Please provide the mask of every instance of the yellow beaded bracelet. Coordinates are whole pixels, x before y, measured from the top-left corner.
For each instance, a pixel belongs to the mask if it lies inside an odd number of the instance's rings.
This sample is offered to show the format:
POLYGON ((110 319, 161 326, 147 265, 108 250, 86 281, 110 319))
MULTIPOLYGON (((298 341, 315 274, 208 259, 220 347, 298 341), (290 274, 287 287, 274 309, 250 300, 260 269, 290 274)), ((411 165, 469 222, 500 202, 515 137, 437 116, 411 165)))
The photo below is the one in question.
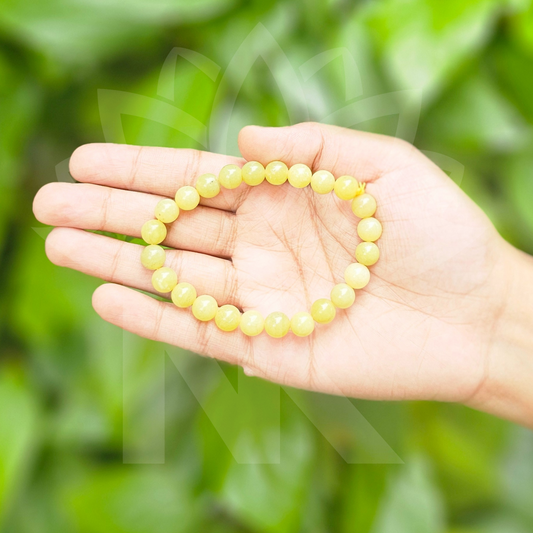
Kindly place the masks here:
POLYGON ((191 307, 193 315, 199 320, 205 322, 213 319, 221 331, 233 331, 240 327, 241 331, 248 336, 256 336, 264 330, 272 337, 281 338, 291 331, 296 335, 302 337, 309 335, 314 331, 315 323, 326 324, 332 321, 336 314, 336 308, 347 309, 355 302, 355 289, 361 289, 368 284, 370 277, 369 267, 379 260, 379 250, 375 243, 382 234, 382 225, 374 216, 377 206, 375 197, 365 192, 365 183, 361 183, 352 176, 342 176, 337 179, 328 171, 320 170, 314 173, 305 164, 295 164, 289 168, 281 161, 270 162, 265 168, 260 162, 250 161, 241 168, 236 165, 227 165, 221 169, 218 177, 213 174, 204 174, 198 177, 195 187, 185 186, 178 189, 174 200, 162 199, 155 208, 155 219, 146 222, 142 228, 142 238, 149 244, 142 250, 141 261, 144 267, 153 271, 152 284, 156 292, 171 293, 171 298, 176 307, 185 308, 191 307), (159 245, 167 237, 167 225, 178 219, 180 209, 189 211, 198 206, 201 198, 212 198, 219 194, 221 186, 228 189, 235 189, 244 181, 247 185, 257 186, 265 180, 274 185, 281 185, 287 181, 296 188, 310 187, 319 194, 326 194, 332 191, 342 200, 351 200, 352 211, 360 220, 357 227, 357 232, 362 241, 357 246, 355 252, 356 263, 349 264, 344 273, 345 282, 335 285, 330 294, 330 299, 322 298, 313 303, 309 312, 298 312, 290 319, 283 312, 273 312, 264 319, 259 312, 251 310, 243 313, 233 305, 219 305, 211 295, 199 295, 190 283, 179 281, 176 272, 172 269, 164 266, 166 254, 164 249, 159 245))

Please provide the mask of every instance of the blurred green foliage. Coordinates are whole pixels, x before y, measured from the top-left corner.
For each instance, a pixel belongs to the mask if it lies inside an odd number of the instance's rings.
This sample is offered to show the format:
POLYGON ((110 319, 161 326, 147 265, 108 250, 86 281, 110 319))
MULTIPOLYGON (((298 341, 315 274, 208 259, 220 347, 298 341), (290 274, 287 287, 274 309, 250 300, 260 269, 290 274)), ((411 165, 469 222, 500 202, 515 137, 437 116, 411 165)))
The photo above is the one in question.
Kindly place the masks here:
POLYGON ((533 437, 530 431, 459 406, 416 402, 396 404, 355 401, 287 390, 244 376, 236 369, 174 350, 167 358, 161 345, 127 335, 97 318, 91 308, 91 293, 100 282, 49 264, 44 253, 45 229, 31 215, 32 196, 44 182, 69 179, 66 160, 78 144, 97 141, 203 148, 236 153, 236 133, 244 124, 282 125, 299 120, 322 120, 408 138, 435 160, 482 206, 508 241, 533 253, 533 10, 528 0, 390 0, 354 3, 343 0, 266 1, 192 0, 3 0, 0 13, 0 531, 10 533, 308 532, 407 533, 523 533, 533 531, 533 437), (166 427, 164 451, 158 437, 166 427), (312 58, 331 49, 319 62, 312 58), (258 459, 272 464, 245 464, 258 459))

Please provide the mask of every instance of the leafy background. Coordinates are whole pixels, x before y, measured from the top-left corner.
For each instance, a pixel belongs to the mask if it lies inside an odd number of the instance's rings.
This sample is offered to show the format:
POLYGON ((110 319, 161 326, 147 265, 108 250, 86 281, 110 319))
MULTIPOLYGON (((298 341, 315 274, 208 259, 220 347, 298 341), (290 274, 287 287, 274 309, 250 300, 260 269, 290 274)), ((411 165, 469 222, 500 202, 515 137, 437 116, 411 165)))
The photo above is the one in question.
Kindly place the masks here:
MULTIPOLYGON (((343 121, 337 110, 370 97, 400 91, 421 102, 419 123, 416 105, 405 105, 407 129, 399 132, 435 158, 486 211, 507 240, 533 254, 533 11, 528 0, 388 0, 380 2, 233 0, 3 0, 0 15, 0 531, 12 533, 113 533, 216 532, 523 533, 533 531, 533 436, 530 431, 456 405, 351 401, 280 388, 239 374, 237 369, 175 350, 167 358, 163 346, 130 336, 101 321, 91 309, 90 298, 99 281, 51 265, 45 257, 43 240, 50 228, 41 227, 31 214, 31 199, 42 183, 69 179, 66 160, 77 144, 105 141, 185 147, 203 147, 236 152, 235 133, 244 124, 280 125, 303 119, 343 121), (166 57, 177 46, 206 56, 196 66, 179 55, 159 78, 166 57), (316 73, 299 67, 321 52, 345 50, 316 73), (345 60, 352 55, 362 82, 355 95, 344 91, 353 69, 345 60), (273 464, 239 464, 230 451, 238 448, 240 457, 273 458, 273 464), (238 63, 231 60, 259 21, 263 29, 241 50, 238 63), (190 115, 186 133, 180 132, 178 108, 190 115), (163 464, 145 464, 161 459, 161 430, 166 427, 163 464), (303 86, 304 101, 295 97, 293 79, 303 86), (235 101, 230 122, 223 113, 235 101)), ((398 116, 362 117, 359 128, 395 135, 398 116)))

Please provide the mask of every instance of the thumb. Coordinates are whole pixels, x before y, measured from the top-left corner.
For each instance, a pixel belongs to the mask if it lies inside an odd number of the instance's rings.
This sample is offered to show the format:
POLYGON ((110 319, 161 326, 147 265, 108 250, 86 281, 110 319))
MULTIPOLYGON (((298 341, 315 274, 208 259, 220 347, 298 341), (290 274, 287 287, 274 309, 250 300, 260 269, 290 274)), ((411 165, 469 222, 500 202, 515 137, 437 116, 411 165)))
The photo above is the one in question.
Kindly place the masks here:
POLYGON ((282 160, 289 166, 296 163, 305 163, 314 171, 321 169, 329 170, 337 177, 344 174, 354 175, 362 181, 373 181, 391 171, 416 163, 429 162, 420 152, 409 143, 397 138, 316 123, 301 123, 292 126, 278 127, 245 126, 240 132, 238 140, 241 153, 245 159, 259 161, 264 164, 274 160, 282 160))

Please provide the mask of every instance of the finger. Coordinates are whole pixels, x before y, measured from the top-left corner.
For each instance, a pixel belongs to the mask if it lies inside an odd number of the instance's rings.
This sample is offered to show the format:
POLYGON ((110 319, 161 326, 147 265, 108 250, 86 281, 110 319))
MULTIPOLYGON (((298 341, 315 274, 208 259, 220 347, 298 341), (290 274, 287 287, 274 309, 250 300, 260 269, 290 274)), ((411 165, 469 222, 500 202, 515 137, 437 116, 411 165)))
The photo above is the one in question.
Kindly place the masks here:
MULTIPOLYGON (((70 268, 115 283, 158 294, 153 288, 151 282, 152 272, 144 268, 141 263, 142 246, 71 228, 56 228, 49 235, 46 241, 46 253, 50 260, 56 265, 70 268)), ((198 294, 210 294, 221 304, 230 303, 240 307, 241 303, 237 296, 237 285, 236 273, 231 262, 222 259, 187 251, 167 250, 165 266, 173 268, 178 275, 178 280, 191 283, 196 289, 198 294)))
MULTIPOLYGON (((194 185, 197 177, 205 173, 217 174, 224 165, 231 164, 243 165, 244 161, 240 158, 189 149, 181 149, 137 146, 105 143, 95 143, 81 146, 75 150, 70 159, 70 172, 77 181, 109 186, 122 189, 144 192, 173 197, 179 188, 186 185, 194 185)), ((203 205, 234 211, 240 204, 239 200, 247 189, 243 184, 236 189, 230 190, 222 188, 220 194, 212 199, 201 199, 203 205)))
POLYGON ((170 303, 158 301, 148 296, 127 288, 118 285, 106 284, 98 288, 93 295, 93 306, 97 313, 105 320, 126 330, 144 337, 173 345, 205 355, 233 363, 240 364, 250 357, 251 345, 250 339, 240 332, 223 332, 217 328, 213 321, 203 323, 195 319, 189 309, 180 309, 170 303))
POLYGON ((239 148, 246 160, 257 160, 265 164, 273 160, 281 160, 290 165, 297 163, 307 164, 313 171, 323 169, 331 171, 336 177, 346 174, 355 176, 362 181, 373 181, 385 174, 402 166, 406 166, 428 160, 410 144, 401 139, 317 123, 304 123, 280 128, 273 127, 247 126, 239 133, 239 148))
MULTIPOLYGON (((141 237, 141 228, 146 221, 154 218, 154 208, 162 197, 89 184, 51 183, 44 186, 38 193, 34 202, 34 211, 38 220, 45 224, 111 232, 137 237, 141 237)), ((176 248, 199 252, 221 257, 231 257, 234 248, 236 233, 236 218, 234 214, 222 210, 199 206, 193 212, 181 212, 176 222, 167 226, 168 235, 163 244, 176 248)))

